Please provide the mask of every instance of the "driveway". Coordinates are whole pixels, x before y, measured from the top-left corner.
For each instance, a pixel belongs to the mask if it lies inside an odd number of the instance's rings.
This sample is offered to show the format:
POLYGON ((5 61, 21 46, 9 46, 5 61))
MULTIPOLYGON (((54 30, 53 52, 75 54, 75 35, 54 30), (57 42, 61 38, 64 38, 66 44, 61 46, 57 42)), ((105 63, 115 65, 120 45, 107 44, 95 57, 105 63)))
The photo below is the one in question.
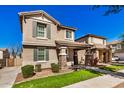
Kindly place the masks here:
POLYGON ((0 69, 0 88, 11 88, 16 78, 16 77, 20 70, 20 67, 6 67, 2 69, 0 69))

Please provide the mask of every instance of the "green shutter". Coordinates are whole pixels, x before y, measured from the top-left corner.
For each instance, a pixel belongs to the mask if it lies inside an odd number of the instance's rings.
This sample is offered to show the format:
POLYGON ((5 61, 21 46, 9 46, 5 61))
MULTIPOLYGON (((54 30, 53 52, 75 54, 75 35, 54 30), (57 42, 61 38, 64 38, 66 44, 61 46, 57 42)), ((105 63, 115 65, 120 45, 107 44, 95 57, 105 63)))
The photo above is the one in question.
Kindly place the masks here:
POLYGON ((46 61, 50 60, 49 59, 49 49, 46 49, 46 61))
POLYGON ((49 24, 47 24, 47 38, 50 39, 51 39, 51 25, 49 24))
POLYGON ((34 51, 34 61, 37 61, 37 48, 35 48, 34 51))
POLYGON ((35 37, 37 36, 37 22, 35 21, 33 21, 32 26, 33 24, 32 28, 33 26, 33 31, 32 36, 35 37))

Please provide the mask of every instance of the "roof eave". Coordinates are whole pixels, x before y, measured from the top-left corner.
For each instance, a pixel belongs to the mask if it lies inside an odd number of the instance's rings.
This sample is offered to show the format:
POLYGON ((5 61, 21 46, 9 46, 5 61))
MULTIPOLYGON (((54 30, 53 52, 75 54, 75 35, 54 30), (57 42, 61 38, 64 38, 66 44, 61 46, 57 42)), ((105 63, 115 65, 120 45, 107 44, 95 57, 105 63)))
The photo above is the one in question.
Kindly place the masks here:
POLYGON ((22 16, 34 15, 32 14, 36 15, 39 14, 43 14, 47 16, 48 17, 57 24, 60 25, 60 22, 55 19, 51 16, 45 12, 41 10, 36 10, 38 11, 34 11, 24 12, 20 12, 17 14, 21 17, 22 16))
POLYGON ((77 28, 69 27, 70 26, 59 25, 59 27, 72 30, 75 31, 77 30, 77 28))

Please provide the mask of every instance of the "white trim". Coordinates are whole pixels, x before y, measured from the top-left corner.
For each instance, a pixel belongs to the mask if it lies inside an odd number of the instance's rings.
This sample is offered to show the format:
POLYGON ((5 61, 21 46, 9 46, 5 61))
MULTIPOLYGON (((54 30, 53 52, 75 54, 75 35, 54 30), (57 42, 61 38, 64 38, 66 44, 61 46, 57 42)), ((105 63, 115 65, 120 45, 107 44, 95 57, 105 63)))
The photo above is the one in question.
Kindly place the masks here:
POLYGON ((43 40, 47 40, 49 38, 43 37, 36 37, 36 39, 43 40))
POLYGON ((59 47, 59 49, 67 49, 67 47, 61 46, 63 47, 59 47))
POLYGON ((41 63, 47 63, 49 61, 44 60, 42 61, 36 61, 34 62, 41 63))

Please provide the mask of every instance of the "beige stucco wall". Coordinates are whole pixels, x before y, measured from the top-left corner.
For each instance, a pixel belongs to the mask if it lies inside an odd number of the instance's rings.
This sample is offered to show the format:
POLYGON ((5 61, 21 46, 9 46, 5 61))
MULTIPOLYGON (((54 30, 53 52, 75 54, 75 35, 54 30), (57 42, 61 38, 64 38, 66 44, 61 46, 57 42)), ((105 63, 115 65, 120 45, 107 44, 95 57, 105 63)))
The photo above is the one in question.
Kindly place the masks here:
POLYGON ((49 61, 45 62, 37 62, 33 61, 33 57, 34 59, 33 55, 34 53, 33 52, 33 48, 23 48, 23 61, 22 65, 24 65, 22 66, 30 64, 34 65, 38 63, 41 63, 43 69, 44 68, 50 68, 51 67, 51 63, 58 63, 58 61, 57 54, 55 49, 49 49, 49 61))
POLYGON ((67 53, 68 60, 67 61, 67 65, 70 66, 73 64, 74 64, 74 58, 73 60, 74 52, 72 48, 68 48, 67 51, 68 49, 68 55, 67 53))
MULTIPOLYGON (((38 44, 41 46, 56 46, 55 41, 56 40, 61 40, 70 41, 74 42, 74 32, 72 31, 73 38, 71 39, 73 40, 67 40, 66 37, 66 29, 62 29, 58 31, 57 26, 56 24, 55 24, 50 20, 45 17, 38 16, 36 17, 31 17, 27 19, 25 19, 25 22, 23 19, 23 25, 22 23, 23 27, 22 25, 23 29, 22 27, 23 32, 22 30, 23 38, 23 42, 22 40, 23 45, 29 44, 27 45, 33 45, 31 44, 38 46, 38 44), (33 31, 33 21, 44 23, 49 24, 51 24, 51 39, 38 39, 37 37, 33 37, 32 35, 33 31)), ((33 59, 33 49, 31 48, 23 48, 23 61, 22 65, 33 64, 33 65, 37 63, 38 62, 34 62, 33 59)), ((40 63, 42 64, 42 68, 49 68, 51 63, 58 63, 57 52, 56 54, 56 49, 50 49, 49 52, 49 62, 40 63)))
POLYGON ((3 51, 0 51, 0 59, 3 59, 3 51))
POLYGON ((46 23, 48 22, 44 22, 32 19, 28 19, 27 18, 26 23, 23 24, 23 44, 24 42, 29 43, 40 43, 42 45, 49 45, 47 46, 51 45, 55 46, 55 39, 57 35, 56 36, 57 32, 56 34, 57 29, 56 25, 51 23, 50 22, 51 26, 51 39, 39 39, 36 37, 32 37, 33 30, 32 26, 33 27, 32 25, 33 21, 42 22, 42 23, 46 23))
POLYGON ((106 40, 98 38, 93 37, 89 37, 88 39, 88 43, 91 44, 101 44, 106 45, 106 40), (103 43, 104 40, 105 43, 103 43), (92 41, 93 39, 93 43, 92 41))
POLYGON ((36 17, 32 17, 34 18, 26 19, 26 24, 23 20, 23 44, 26 43, 40 43, 42 45, 48 45, 49 47, 49 45, 53 46, 51 45, 55 46, 55 40, 63 40, 70 41, 74 41, 74 33, 72 30, 72 40, 70 40, 66 39, 66 30, 64 29, 62 29, 58 31, 57 26, 58 25, 56 25, 49 20, 47 19, 43 20, 42 17, 37 17, 39 18, 36 17), (32 26, 33 27, 32 25, 33 21, 41 22, 42 23, 51 24, 51 39, 37 39, 39 38, 35 37, 36 38, 32 37, 33 30, 32 26))
POLYGON ((79 50, 78 53, 78 60, 79 64, 80 62, 84 63, 85 61, 85 50, 79 50), (83 59, 83 60, 82 61, 82 59, 83 59))
POLYGON ((59 31, 57 31, 57 35, 56 40, 61 40, 70 41, 74 42, 74 31, 72 31, 72 39, 66 39, 66 29, 62 29, 59 31))

